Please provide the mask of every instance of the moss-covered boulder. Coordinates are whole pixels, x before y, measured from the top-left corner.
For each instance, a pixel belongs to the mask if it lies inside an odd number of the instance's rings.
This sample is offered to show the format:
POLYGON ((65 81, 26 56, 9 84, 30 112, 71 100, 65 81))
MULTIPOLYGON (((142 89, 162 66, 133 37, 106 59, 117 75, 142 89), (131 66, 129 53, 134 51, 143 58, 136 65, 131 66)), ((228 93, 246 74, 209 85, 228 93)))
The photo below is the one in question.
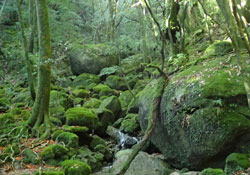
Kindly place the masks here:
POLYGON ((89 149, 86 147, 82 147, 79 149, 78 150, 77 154, 76 159, 78 159, 82 161, 86 162, 91 166, 93 170, 96 170, 101 168, 104 162, 104 155, 101 153, 97 152, 93 152, 89 149))
MULTIPOLYGON (((186 167, 192 169, 203 169, 210 166, 214 162, 224 159, 223 155, 228 154, 230 150, 234 150, 235 146, 243 140, 250 131, 250 111, 248 107, 247 98, 243 83, 250 78, 245 75, 238 76, 234 69, 237 57, 233 58, 230 65, 225 63, 225 57, 218 57, 215 59, 210 58, 195 66, 192 66, 185 70, 174 75, 169 82, 161 96, 161 104, 157 107, 158 113, 155 129, 151 138, 152 143, 164 154, 169 163, 176 167, 181 168, 186 167)), ((145 130, 147 126, 148 117, 152 116, 152 110, 154 107, 157 94, 157 90, 162 81, 154 80, 140 93, 140 108, 139 115, 141 127, 145 130)))
POLYGON ((62 161, 66 159, 68 159, 68 155, 67 155, 69 150, 65 147, 61 145, 57 144, 52 144, 54 145, 50 145, 44 148, 40 153, 41 154, 39 154, 42 160, 46 161, 46 163, 53 165, 57 165, 62 161))
POLYGON ((111 111, 112 111, 116 118, 117 118, 121 117, 119 115, 121 111, 121 105, 119 100, 118 97, 114 96, 110 96, 112 97, 105 98, 102 102, 99 108, 99 110, 105 109, 105 108, 111 111))
POLYGON ((81 107, 74 107, 76 108, 71 108, 67 110, 65 114, 66 118, 66 121, 67 125, 72 126, 85 126, 92 129, 97 127, 98 119, 97 115, 93 112, 93 110, 87 108, 81 107))
POLYGON ((226 54, 232 51, 233 51, 233 47, 231 42, 229 41, 215 41, 213 44, 208 47, 205 51, 205 55, 208 56, 221 56, 226 54))
POLYGON ((85 89, 76 89, 72 91, 72 92, 75 97, 82 98, 86 98, 90 96, 90 91, 85 89))
POLYGON ((111 96, 116 94, 115 90, 111 89, 108 85, 100 84, 99 84, 93 87, 94 94, 95 93, 96 93, 100 96, 98 97, 107 96, 111 96))
POLYGON ((222 169, 219 169, 207 168, 208 169, 204 169, 201 173, 201 175, 226 175, 222 169))
POLYGON ((100 80, 99 76, 92 74, 84 73, 80 75, 75 78, 72 84, 73 87, 82 87, 88 89, 96 85, 100 82, 100 80))
POLYGON ((77 160, 66 160, 62 162, 61 165, 63 167, 65 174, 66 175, 89 175, 91 172, 91 167, 85 162, 77 160))
POLYGON ((119 63, 119 59, 117 55, 113 52, 112 54, 112 47, 106 44, 85 45, 81 45, 75 44, 72 48, 69 53, 70 63, 73 74, 78 75, 82 73, 84 73, 99 74, 102 69, 109 66, 116 65, 119 63))
POLYGON ((86 101, 83 105, 83 107, 88 108, 99 108, 100 104, 101 104, 101 100, 94 98, 89 99, 91 100, 86 101))
POLYGON ((121 104, 121 107, 123 111, 126 111, 130 106, 130 104, 132 108, 132 102, 131 102, 133 99, 133 94, 130 94, 132 93, 128 90, 126 91, 124 91, 120 93, 119 100, 121 104))
POLYGON ((234 153, 230 154, 226 159, 225 173, 228 175, 234 174, 240 171, 248 169, 250 166, 250 154, 234 153))
POLYGON ((125 81, 123 80, 125 79, 116 75, 111 75, 109 76, 108 76, 105 82, 105 84, 106 84, 113 89, 120 90, 127 90, 128 88, 128 86, 127 86, 125 81))
POLYGON ((128 114, 123 120, 121 123, 120 129, 126 133, 132 134, 136 132, 138 130, 139 130, 138 114, 128 114))
MULTIPOLYGON (((173 172, 170 168, 170 167, 163 159, 161 155, 150 155, 147 153, 143 152, 139 152, 139 153, 132 162, 129 167, 125 175, 168 175, 172 172, 173 172)), ((118 174, 118 173, 124 165, 129 156, 132 152, 132 150, 123 150, 116 153, 115 158, 116 159, 112 167, 111 168, 103 169, 104 170, 95 174, 96 175, 109 175, 118 174)))
POLYGON ((59 142, 63 142, 66 146, 70 147, 74 147, 75 148, 79 146, 79 138, 76 134, 69 132, 62 132, 57 136, 56 140, 59 142))

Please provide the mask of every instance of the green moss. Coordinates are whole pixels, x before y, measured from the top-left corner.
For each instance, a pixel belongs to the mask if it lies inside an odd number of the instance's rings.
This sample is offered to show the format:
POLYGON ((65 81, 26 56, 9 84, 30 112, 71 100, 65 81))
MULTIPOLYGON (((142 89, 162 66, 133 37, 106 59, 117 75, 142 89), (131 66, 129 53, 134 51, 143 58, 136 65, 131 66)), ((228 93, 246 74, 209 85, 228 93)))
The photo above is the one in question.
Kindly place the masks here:
POLYGON ((32 150, 28 148, 24 150, 23 152, 24 158, 23 160, 25 163, 29 163, 36 164, 40 163, 40 160, 37 154, 32 151, 32 150))
POLYGON ((5 112, 9 109, 10 105, 9 100, 7 98, 3 97, 4 98, 0 98, 0 112, 5 112))
POLYGON ((99 76, 92 74, 84 73, 80 75, 73 81, 73 86, 76 87, 83 87, 87 89, 89 89, 91 84, 94 85, 92 84, 97 84, 101 81, 100 80, 99 76))
POLYGON ((227 41, 215 41, 213 44, 208 47, 205 51, 205 55, 208 56, 217 56, 224 55, 232 51, 233 51, 233 47, 231 42, 227 41))
POLYGON ((128 114, 121 123, 121 125, 120 129, 125 132, 131 134, 132 134, 137 130, 139 129, 138 116, 138 114, 128 114))
POLYGON ((94 135, 93 137, 92 135, 92 140, 90 144, 90 148, 94 149, 97 145, 107 145, 105 140, 100 137, 96 135, 94 135))
POLYGON ((245 89, 243 83, 243 78, 235 75, 230 75, 229 72, 226 72, 222 70, 220 71, 219 71, 210 75, 209 77, 205 78, 205 83, 203 91, 203 94, 207 97, 211 97, 215 96, 224 97, 236 96, 239 95, 246 94, 245 89))
POLYGON ((62 126, 62 121, 59 119, 54 117, 50 117, 50 120, 52 123, 53 124, 56 126, 62 126))
POLYGON ((119 100, 116 96, 112 96, 110 97, 109 97, 103 100, 99 108, 101 111, 101 109, 105 109, 105 108, 113 112, 116 117, 118 116, 121 111, 121 105, 119 100))
POLYGON ((120 93, 119 100, 120 101, 122 110, 128 110, 126 109, 130 106, 129 105, 131 102, 133 98, 133 96, 129 91, 129 90, 125 91, 124 91, 120 93))
POLYGON ((104 96, 110 96, 115 94, 115 91, 112 89, 107 85, 101 84, 96 85, 94 88, 93 86, 93 91, 96 93, 98 93, 99 97, 104 96))
POLYGON ((53 140, 56 140, 59 135, 65 131, 61 129, 60 129, 58 130, 57 130, 53 132, 51 137, 52 137, 53 140))
POLYGON ((79 146, 79 138, 76 134, 69 132, 64 132, 60 133, 57 137, 57 141, 59 142, 63 142, 66 146, 73 147, 75 148, 79 146))
POLYGON ((36 175, 65 175, 63 171, 51 170, 45 170, 47 171, 43 171, 39 172, 41 171, 37 171, 33 174, 36 175))
POLYGON ((54 165, 58 164, 61 161, 65 160, 67 157, 68 149, 61 145, 57 144, 52 144, 54 145, 50 145, 42 150, 40 153, 40 155, 41 159, 49 163, 50 164, 54 164, 54 165))
POLYGON ((66 160, 61 163, 61 164, 65 172, 65 175, 89 175, 91 172, 91 168, 87 163, 77 160, 66 160))
POLYGON ((105 84, 112 88, 113 89, 121 90, 125 90, 128 89, 128 88, 124 80, 125 79, 116 75, 111 75, 109 76, 108 76, 105 82, 105 84))
POLYGON ((225 174, 222 169, 218 169, 208 168, 204 170, 201 172, 201 175, 225 175, 225 174))
POLYGON ((84 126, 72 126, 64 125, 63 128, 65 131, 75 133, 85 133, 89 131, 89 128, 88 128, 84 126))
POLYGON ((66 116, 66 121, 67 125, 74 126, 85 126, 89 128, 95 128, 97 124, 98 120, 98 118, 96 114, 90 109, 89 109, 82 107, 74 107, 76 108, 71 108, 67 110, 65 114, 66 116))
POLYGON ((74 96, 80 98, 84 98, 89 97, 90 93, 90 91, 85 89, 74 89, 76 90, 72 90, 74 91, 72 92, 74 96))
POLYGON ((55 107, 61 106, 66 109, 70 108, 73 104, 73 102, 66 93, 60 91, 52 90, 50 93, 50 108, 55 107))
POLYGON ((226 158, 226 162, 225 171, 227 175, 230 175, 238 171, 243 170, 244 170, 250 167, 250 154, 233 153, 231 154, 226 158))
POLYGON ((88 108, 98 108, 100 106, 101 102, 102 101, 95 98, 91 98, 90 100, 86 101, 83 105, 83 107, 88 108))

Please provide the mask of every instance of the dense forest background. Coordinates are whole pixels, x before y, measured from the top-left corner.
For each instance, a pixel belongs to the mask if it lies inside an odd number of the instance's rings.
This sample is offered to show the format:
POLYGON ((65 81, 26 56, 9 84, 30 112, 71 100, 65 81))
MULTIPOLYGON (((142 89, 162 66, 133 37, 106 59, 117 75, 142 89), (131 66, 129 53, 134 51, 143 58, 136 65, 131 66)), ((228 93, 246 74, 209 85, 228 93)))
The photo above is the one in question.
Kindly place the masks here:
POLYGON ((250 0, 74 0, 0 0, 0 174, 80 175, 223 175, 250 174, 250 15, 250 0))

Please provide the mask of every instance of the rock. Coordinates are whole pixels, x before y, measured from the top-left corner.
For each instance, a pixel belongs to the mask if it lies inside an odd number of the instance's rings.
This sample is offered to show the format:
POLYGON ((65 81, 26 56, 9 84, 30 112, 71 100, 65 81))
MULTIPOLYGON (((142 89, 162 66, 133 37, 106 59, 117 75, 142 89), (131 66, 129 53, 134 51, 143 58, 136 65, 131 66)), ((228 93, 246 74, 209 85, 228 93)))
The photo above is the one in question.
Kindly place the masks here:
POLYGON ((176 171, 174 172, 173 172, 169 175, 201 175, 201 173, 196 171, 184 172, 176 171))
POLYGON ((225 175, 224 171, 222 169, 218 169, 208 168, 204 170, 201 172, 201 175, 225 175))
POLYGON ((100 137, 97 135, 93 135, 92 138, 92 140, 90 144, 90 148, 94 149, 97 145, 105 145, 106 146, 107 145, 105 140, 100 137))
POLYGON ((213 44, 208 47, 205 51, 205 55, 208 56, 221 56, 233 51, 233 47, 231 42, 227 41, 215 41, 213 44))
POLYGON ((116 118, 116 119, 119 118, 119 115, 121 111, 121 105, 119 100, 116 96, 112 96, 110 97, 109 97, 103 100, 99 108, 99 110, 105 109, 105 108, 111 111, 112 111, 116 118))
POLYGON ((90 96, 90 91, 85 89, 76 89, 72 91, 72 92, 75 97, 82 98, 86 98, 90 96))
POLYGON ((106 96, 111 96, 116 94, 115 90, 111 89, 108 85, 100 84, 97 85, 93 87, 93 91, 99 95, 99 97, 106 96))
POLYGON ((97 115, 90 109, 82 107, 74 107, 76 108, 71 108, 67 110, 65 114, 66 118, 66 121, 67 125, 72 126, 85 126, 91 129, 93 129, 97 127, 98 119, 97 115))
POLYGON ((116 75, 111 75, 109 76, 108 76, 105 82, 105 84, 112 88, 112 89, 121 90, 127 90, 128 88, 124 79, 125 78, 120 77, 116 75))
POLYGON ((137 54, 126 58, 121 61, 121 67, 123 67, 124 71, 127 72, 131 71, 132 70, 138 69, 138 66, 142 63, 144 62, 144 58, 143 54, 137 54))
POLYGON ((47 164, 54 165, 58 165, 58 163, 68 158, 67 154, 69 150, 63 146, 58 144, 52 144, 54 145, 50 145, 46 147, 40 152, 40 156, 42 160, 46 161, 47 164))
POLYGON ((104 155, 98 152, 93 152, 87 148, 85 147, 81 147, 80 150, 79 148, 76 156, 76 159, 78 159, 82 161, 86 162, 91 166, 93 170, 97 170, 101 168, 104 161, 104 155))
POLYGON ((59 142, 63 142, 66 146, 75 148, 79 146, 79 138, 76 134, 69 132, 62 132, 57 136, 56 140, 59 142))
POLYGON ((97 44, 95 45, 78 45, 76 46, 72 49, 71 50, 69 54, 71 69, 74 75, 78 75, 82 73, 84 73, 99 74, 102 69, 106 67, 108 67, 119 64, 119 60, 118 56, 111 52, 110 48, 108 45, 102 44, 97 44))
POLYGON ((134 137, 132 137, 128 135, 123 133, 119 130, 111 126, 108 126, 106 133, 111 137, 115 139, 118 143, 118 146, 122 148, 130 148, 134 145, 138 143, 138 139, 134 137))
POLYGON ((250 154, 233 153, 229 155, 226 159, 225 173, 228 175, 235 174, 236 172, 248 169, 250 166, 250 154))
POLYGON ((84 88, 89 89, 93 87, 100 82, 100 80, 99 76, 91 74, 85 73, 84 73, 80 75, 75 78, 72 84, 73 87, 80 87, 84 88))
POLYGON ((100 123, 98 124, 100 124, 98 128, 97 129, 98 133, 101 135, 103 135, 105 132, 108 126, 113 124, 116 120, 116 117, 112 111, 108 109, 104 108, 98 108, 100 109, 96 109, 95 112, 97 113, 100 123))
POLYGON ((85 162, 84 162, 77 160, 66 160, 62 162, 61 165, 63 167, 65 174, 66 175, 89 175, 91 172, 91 167, 85 162))
POLYGON ((123 120, 121 123, 120 130, 125 132, 126 133, 131 134, 135 133, 138 129, 139 130, 138 114, 128 114, 123 120))
MULTIPOLYGON (((200 170, 210 166, 214 162, 225 158, 220 155, 226 155, 232 151, 235 147, 250 131, 250 111, 248 107, 246 94, 243 82, 250 78, 243 76, 238 76, 236 72, 231 72, 232 65, 228 65, 221 66, 226 58, 218 58, 215 60, 206 60, 205 64, 200 64, 189 68, 177 74, 172 77, 162 96, 159 113, 160 115, 157 117, 156 126, 151 138, 152 143, 162 152, 171 165, 178 168, 187 168, 196 170, 200 170), (240 111, 248 111, 243 113, 240 111)), ((154 100, 154 94, 157 88, 157 85, 161 83, 159 80, 153 80, 143 91, 139 93, 140 99, 140 105, 139 118, 141 127, 145 130, 147 127, 147 120, 153 108, 154 100)))
MULTIPOLYGON (((144 152, 139 152, 139 153, 132 162, 129 168, 125 174, 126 175, 167 175, 169 174, 173 171, 169 169, 169 165, 162 159, 162 156, 158 155, 150 155, 144 152)), ((131 154, 132 150, 123 150, 116 153, 115 157, 116 159, 112 167, 105 169, 102 171, 95 174, 96 175, 113 175, 119 172, 126 161, 129 155, 131 154)))
POLYGON ((94 98, 89 99, 91 100, 86 101, 83 105, 83 107, 88 108, 99 108, 100 104, 101 104, 101 100, 94 98))
POLYGON ((125 111, 129 108, 129 104, 130 106, 132 99, 133 101, 133 96, 129 90, 121 92, 119 98, 121 105, 122 110, 125 111))

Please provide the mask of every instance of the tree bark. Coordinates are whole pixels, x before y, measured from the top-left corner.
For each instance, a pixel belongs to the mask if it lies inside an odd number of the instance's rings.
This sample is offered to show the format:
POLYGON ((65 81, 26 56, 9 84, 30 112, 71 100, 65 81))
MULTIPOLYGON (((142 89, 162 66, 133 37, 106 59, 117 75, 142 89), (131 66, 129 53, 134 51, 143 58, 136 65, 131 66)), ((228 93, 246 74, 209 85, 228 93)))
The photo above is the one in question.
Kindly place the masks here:
POLYGON ((49 117, 49 107, 50 91, 51 71, 50 60, 51 62, 52 52, 51 45, 50 30, 48 14, 47 0, 36 0, 37 17, 38 23, 38 35, 39 43, 40 61, 38 71, 38 87, 36 99, 33 107, 32 114, 32 115, 28 122, 29 126, 32 127, 32 134, 39 134, 38 130, 39 126, 43 123, 45 124, 46 130, 42 137, 46 137, 50 134, 51 128, 51 123, 49 117))

